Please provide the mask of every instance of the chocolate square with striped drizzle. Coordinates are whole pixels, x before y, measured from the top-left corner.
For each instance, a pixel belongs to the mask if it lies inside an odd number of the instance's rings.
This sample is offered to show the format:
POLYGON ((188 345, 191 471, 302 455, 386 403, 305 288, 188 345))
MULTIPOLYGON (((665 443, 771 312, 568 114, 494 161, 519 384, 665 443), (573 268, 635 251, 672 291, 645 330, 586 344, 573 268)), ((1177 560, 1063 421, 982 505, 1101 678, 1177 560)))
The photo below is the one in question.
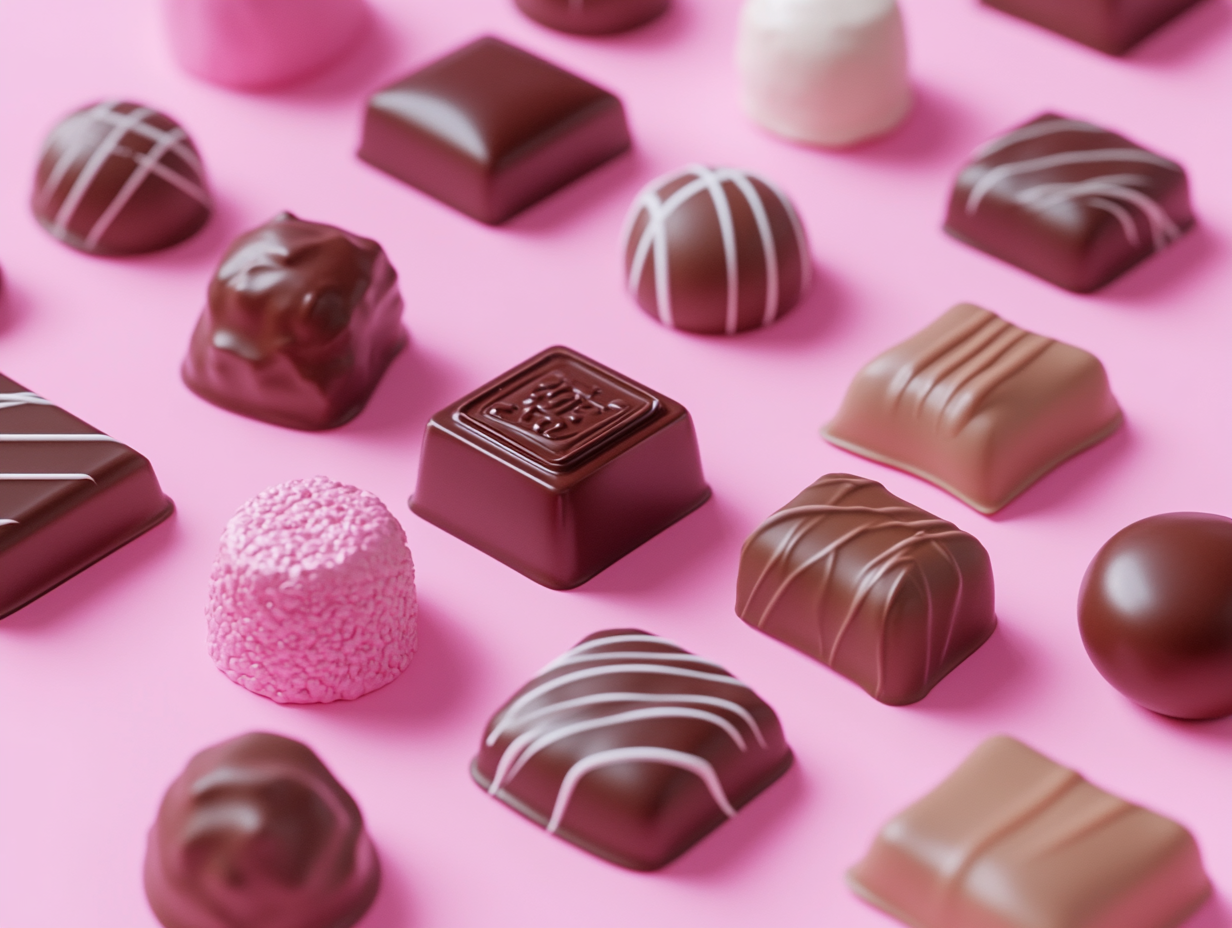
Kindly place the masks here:
POLYGON ((786 771, 793 761, 776 715, 751 689, 714 662, 689 653, 667 640, 636 629, 597 632, 549 664, 493 716, 471 769, 478 785, 554 834, 612 862, 640 871, 663 867, 733 815, 786 771))
POLYGON ((880 483, 847 474, 831 474, 819 479, 765 521, 747 539, 742 550, 737 583, 736 612, 748 624, 818 660, 854 682, 883 703, 898 705, 916 702, 987 639, 995 628, 993 575, 987 552, 975 537, 889 493, 880 483))
POLYGON ((0 617, 11 613, 168 517, 174 508, 162 492, 146 458, 0 374, 0 617))
POLYGON ((1212 892, 1194 838, 1181 824, 1110 794, 1012 738, 999 735, 984 742, 938 787, 894 818, 882 830, 866 856, 848 874, 849 885, 862 898, 915 928, 1170 928, 1181 924, 1212 892))
POLYGON ((998 511, 1059 463, 1113 434, 1123 419, 1100 360, 1082 349, 1020 329, 989 311, 970 304, 958 304, 920 332, 876 358, 856 375, 835 418, 821 430, 826 440, 862 456, 911 472, 942 487, 982 513, 998 511))
POLYGON ((1083 121, 1046 114, 978 148, 955 182, 944 229, 956 238, 1067 289, 1084 293, 1098 289, 1147 257, 1178 239, 1194 222, 1185 170, 1173 161, 1153 153, 1112 132, 1083 121))

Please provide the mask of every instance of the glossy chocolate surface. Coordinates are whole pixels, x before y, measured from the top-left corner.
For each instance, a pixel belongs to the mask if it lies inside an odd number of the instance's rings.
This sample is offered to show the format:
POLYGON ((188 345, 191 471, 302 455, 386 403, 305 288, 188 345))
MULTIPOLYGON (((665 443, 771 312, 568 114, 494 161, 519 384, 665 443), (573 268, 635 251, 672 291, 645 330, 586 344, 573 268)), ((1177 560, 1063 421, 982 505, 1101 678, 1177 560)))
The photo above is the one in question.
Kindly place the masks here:
POLYGON ((167 791, 149 836, 144 872, 146 894, 152 909, 166 928, 346 928, 359 920, 375 898, 380 880, 380 866, 357 804, 307 745, 278 735, 252 732, 199 752, 167 791))
POLYGON ((1109 54, 1123 54, 1138 42, 1199 1, 1197 0, 1106 0, 1099 2, 1076 0, 981 0, 984 4, 1011 14, 1109 54))
POLYGON ((553 834, 616 864, 640 871, 663 867, 733 815, 787 770, 793 760, 774 711, 748 687, 711 661, 690 654, 669 641, 635 629, 618 629, 593 634, 552 662, 507 702, 490 721, 471 773, 480 786, 553 834))
POLYGON ((1079 596, 1079 626, 1088 654, 1104 678, 1127 697, 1154 711, 1177 718, 1206 719, 1232 715, 1232 519, 1213 514, 1184 512, 1151 516, 1118 532, 1101 549, 1087 570, 1079 596))
POLYGON ((619 32, 637 27, 657 17, 667 10, 670 0, 515 0, 516 4, 526 15, 542 24, 561 31, 580 34, 605 34, 619 32))
POLYGON ((848 883, 862 898, 915 928, 1174 928, 1192 914, 1211 892, 1195 840, 1181 824, 1111 795, 1010 737, 996 736, 983 743, 937 788, 891 820, 882 830, 865 858, 848 873, 848 883))
MULTIPOLYGON (((1094 291, 1178 238, 1194 223, 1185 170, 1173 161, 1152 153, 1119 135, 1083 121, 1046 114, 977 149, 956 180, 944 228, 956 238, 1064 288, 1081 293, 1094 291)), ((1074 3, 1075 7, 1095 7, 1099 4, 1074 3)))
POLYGON ((337 427, 360 413, 392 359, 407 343, 401 319, 403 305, 395 272, 378 244, 329 225, 304 221, 285 213, 237 239, 225 254, 209 286, 207 306, 195 330, 181 373, 186 384, 203 398, 231 411, 287 427, 316 430, 337 427))
POLYGON ((996 627, 993 578, 988 553, 974 536, 890 494, 880 483, 847 474, 831 474, 819 479, 760 525, 743 545, 737 582, 736 613, 748 624, 818 660, 854 682, 878 700, 895 706, 916 702, 987 639, 996 627))
POLYGON ((369 101, 359 158, 483 222, 498 224, 630 147, 622 104, 614 95, 544 60, 493 37, 484 37, 373 95, 369 101))
POLYGON ((153 251, 173 245, 197 232, 208 219, 213 205, 198 152, 183 128, 168 116, 133 102, 105 101, 72 113, 51 132, 43 146, 35 179, 32 206, 35 216, 51 235, 74 248, 98 255, 123 255, 153 251))
POLYGON ((0 374, 0 617, 8 615, 169 517, 175 507, 162 493, 148 459, 0 374))
POLYGON ((837 415, 821 432, 827 440, 856 454, 905 470, 939 485, 979 511, 989 513, 999 510, 1059 463, 1107 437, 1121 425, 1122 417, 1100 360, 1082 349, 1020 329, 989 311, 970 304, 958 304, 920 332, 873 360, 854 377, 837 415))
POLYGON ((562 589, 578 586, 705 502, 711 493, 702 475, 697 442, 690 416, 681 405, 565 347, 550 348, 433 416, 426 428, 417 487, 409 505, 415 513, 547 587, 562 589))
POLYGON ((645 310, 667 326, 700 333, 730 334, 770 324, 795 305, 810 285, 811 261, 804 229, 790 200, 772 182, 735 168, 712 168, 694 164, 654 180, 641 191, 631 206, 622 241, 628 290, 645 310))

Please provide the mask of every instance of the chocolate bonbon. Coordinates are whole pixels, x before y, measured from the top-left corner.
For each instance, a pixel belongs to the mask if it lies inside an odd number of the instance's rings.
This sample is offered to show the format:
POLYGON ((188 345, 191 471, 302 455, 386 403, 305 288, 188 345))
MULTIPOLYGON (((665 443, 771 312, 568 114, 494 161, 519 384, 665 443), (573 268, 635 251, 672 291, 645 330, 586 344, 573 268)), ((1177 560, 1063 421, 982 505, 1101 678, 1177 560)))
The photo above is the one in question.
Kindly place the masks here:
POLYGON ((100 432, 12 380, 0 375, 0 616, 8 615, 169 517, 174 506, 163 493, 148 460, 120 442, 100 432))
POLYGON ((578 586, 705 502, 711 493, 703 478, 693 421, 683 406, 569 349, 551 347, 434 415, 426 427, 417 486, 410 504, 415 513, 543 585, 561 590, 578 586))
POLYGON ((622 103, 614 95, 540 58, 493 37, 483 37, 374 94, 368 103, 359 158, 481 221, 496 225, 630 147, 622 103))
POLYGON ((865 900, 915 928, 1174 928, 1191 915, 1212 891, 1195 841, 1183 825, 1112 795, 1012 738, 999 735, 983 743, 942 784, 886 824, 863 860, 847 875, 851 888, 865 900))
POLYGON ((184 129, 170 117, 138 103, 109 100, 80 109, 55 126, 42 147, 31 204, 37 220, 57 239, 84 252, 101 255, 125 255, 158 250, 176 244, 202 228, 213 209, 200 157, 184 129))
POLYGON ((619 32, 637 27, 657 17, 667 10, 670 0, 516 0, 517 6, 528 16, 542 24, 561 31, 580 34, 605 34, 619 32))
POLYGON ((748 624, 810 656, 858 684, 877 700, 894 705, 916 702, 987 639, 996 627, 993 578, 988 553, 974 536, 892 495, 876 482, 847 474, 831 474, 819 479, 765 521, 748 537, 741 551, 735 611, 748 624))
POLYGON ((1047 113, 978 148, 955 182, 944 229, 956 238, 1064 288, 1083 293, 1098 289, 1147 257, 1169 245, 1194 224, 1185 170, 1178 164, 1088 122, 1047 113))
POLYGON ((635 198, 626 220, 622 239, 627 287, 642 308, 667 326, 700 333, 729 334, 770 324, 796 304, 809 286, 812 265, 805 233, 792 202, 774 184, 754 174, 731 168, 715 168, 694 164, 651 181, 635 198))
POLYGON ((663 867, 732 816, 786 771, 793 760, 774 711, 749 688, 714 662, 693 655, 664 639, 633 628, 594 633, 545 667, 492 717, 471 770, 477 784, 546 830, 616 864, 640 871, 663 867))
POLYGON ((1207 719, 1232 715, 1232 519, 1210 513, 1180 512, 1151 516, 1122 529, 1102 547, 1086 572, 1079 596, 1079 625, 1084 644, 1099 673, 1124 695, 1157 713, 1187 719, 1207 719))
POLYGON ((284 212, 266 224, 238 238, 223 257, 209 286, 207 305, 194 332, 181 373, 186 384, 201 397, 231 411, 284 426, 303 429, 328 429, 344 424, 360 412, 395 355, 407 344, 401 318, 403 305, 395 272, 378 243, 328 225, 301 220, 284 212))
POLYGON ((823 428, 823 437, 838 446, 929 480, 985 514, 999 510, 1058 464, 1112 434, 1123 420, 1100 360, 1082 349, 1020 329, 989 311, 970 304, 958 304, 915 335, 872 361, 856 375, 835 418, 823 428))
POLYGON ((144 886, 150 906, 165 928, 348 928, 361 918, 377 895, 381 868, 358 806, 311 749, 297 741, 269 733, 250 733, 210 747, 193 757, 167 791, 149 836, 144 868, 144 886))
POLYGON ((1149 0, 1102 2, 1075 2, 1071 0, 982 0, 983 4, 1011 14, 1109 54, 1121 54, 1194 4, 1199 0, 1149 0))

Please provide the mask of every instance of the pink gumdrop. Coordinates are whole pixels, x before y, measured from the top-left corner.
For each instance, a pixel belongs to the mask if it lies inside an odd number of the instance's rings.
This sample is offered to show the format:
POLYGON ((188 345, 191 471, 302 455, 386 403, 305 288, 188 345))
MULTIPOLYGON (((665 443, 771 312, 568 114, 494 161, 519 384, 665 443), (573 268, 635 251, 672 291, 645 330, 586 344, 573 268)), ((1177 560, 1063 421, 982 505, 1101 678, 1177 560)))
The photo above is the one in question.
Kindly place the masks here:
POLYGON ((308 76, 334 61, 353 45, 368 24, 369 12, 363 0, 163 0, 164 17, 175 56, 186 70, 210 82, 241 89, 263 89, 289 83, 308 76))
POLYGON ((402 527, 376 495, 320 476, 305 480, 292 480, 264 491, 244 505, 226 525, 212 572, 207 614, 209 652, 220 670, 239 685, 279 703, 316 703, 357 698, 392 681, 409 665, 417 646, 417 606, 412 559, 402 527))

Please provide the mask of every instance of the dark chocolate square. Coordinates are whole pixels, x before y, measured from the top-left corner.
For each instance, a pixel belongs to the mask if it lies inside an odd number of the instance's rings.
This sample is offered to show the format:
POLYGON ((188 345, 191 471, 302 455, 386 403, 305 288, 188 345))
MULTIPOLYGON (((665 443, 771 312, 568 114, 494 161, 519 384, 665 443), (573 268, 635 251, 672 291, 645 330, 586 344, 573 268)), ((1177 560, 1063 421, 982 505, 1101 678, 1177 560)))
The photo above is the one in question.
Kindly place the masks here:
POLYGON ((1038 25, 1064 36, 1109 54, 1119 55, 1184 11, 1199 0, 983 0, 984 4, 1038 25))

